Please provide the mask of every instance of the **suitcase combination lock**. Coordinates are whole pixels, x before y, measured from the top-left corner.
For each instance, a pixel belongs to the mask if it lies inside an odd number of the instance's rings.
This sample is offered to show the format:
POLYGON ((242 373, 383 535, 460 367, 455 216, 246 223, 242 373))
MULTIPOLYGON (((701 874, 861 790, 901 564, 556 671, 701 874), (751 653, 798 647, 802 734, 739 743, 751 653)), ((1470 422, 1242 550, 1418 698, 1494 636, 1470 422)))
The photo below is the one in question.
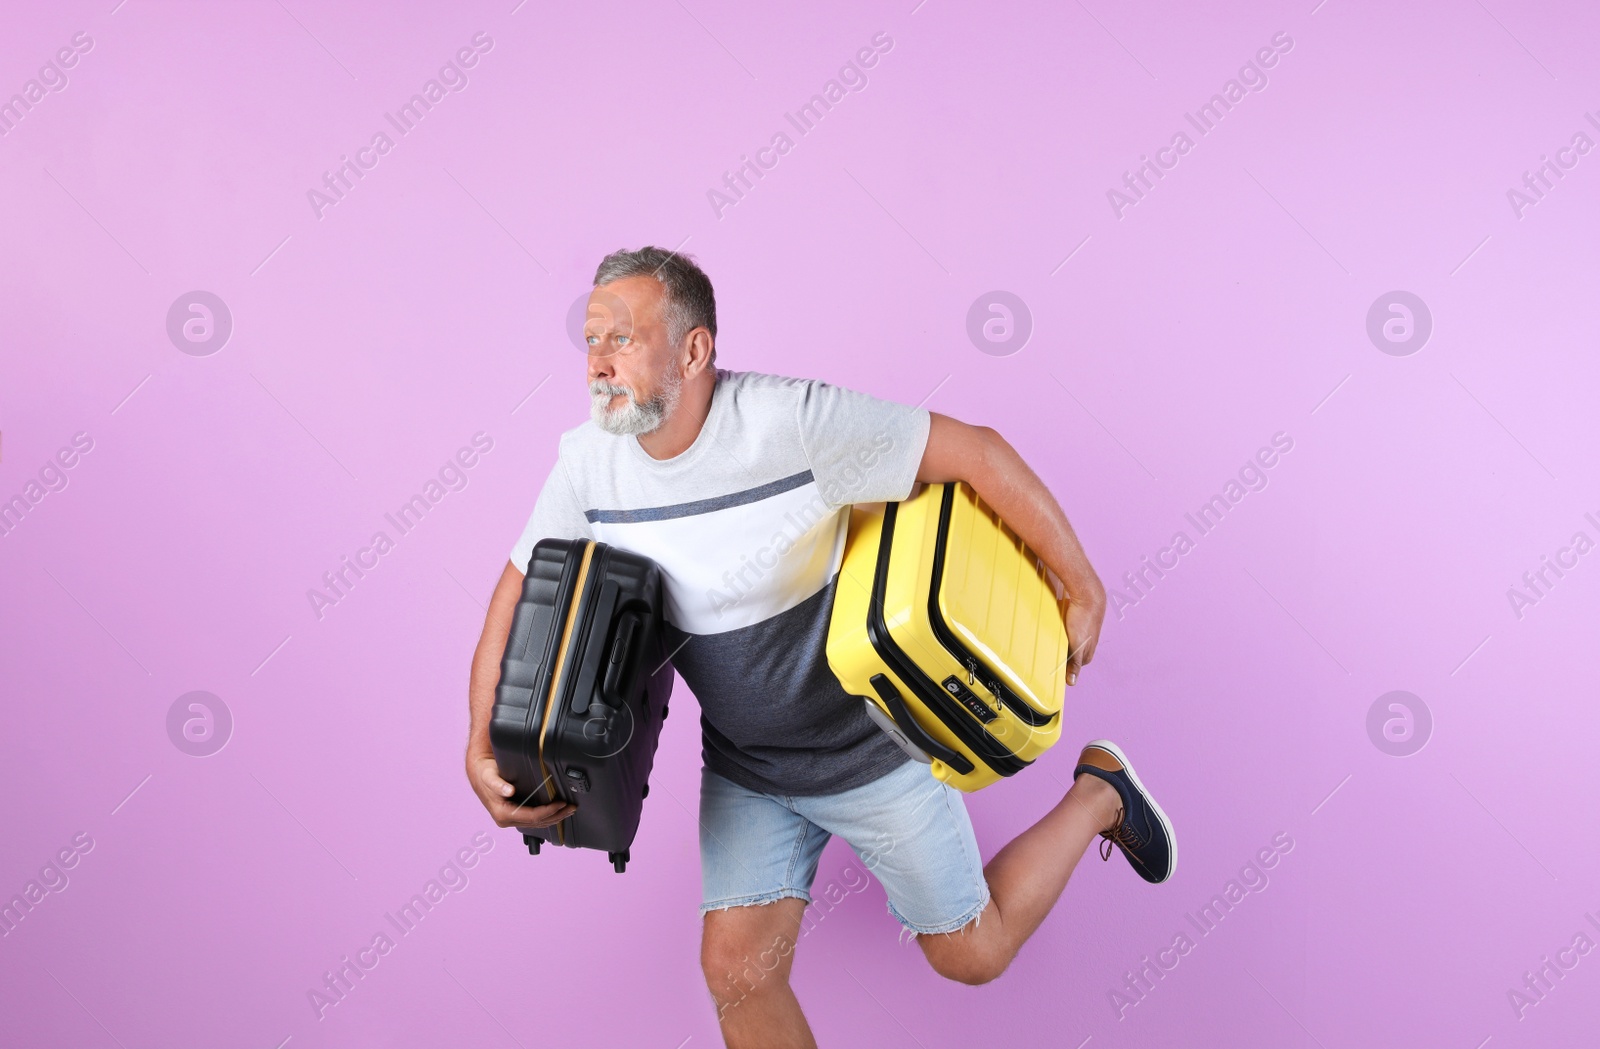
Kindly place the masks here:
POLYGON ((966 687, 956 675, 950 675, 942 682, 943 688, 983 723, 988 724, 997 718, 997 712, 966 687))

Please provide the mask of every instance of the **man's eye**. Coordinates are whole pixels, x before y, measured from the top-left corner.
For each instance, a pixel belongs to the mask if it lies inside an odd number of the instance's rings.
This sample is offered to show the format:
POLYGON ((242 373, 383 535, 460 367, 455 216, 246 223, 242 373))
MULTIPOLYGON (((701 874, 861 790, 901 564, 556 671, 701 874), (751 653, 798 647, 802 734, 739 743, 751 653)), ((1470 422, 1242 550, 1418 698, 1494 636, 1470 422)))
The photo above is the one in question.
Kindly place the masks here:
POLYGON ((629 341, 629 337, 625 335, 618 335, 615 340, 620 344, 625 344, 629 341))

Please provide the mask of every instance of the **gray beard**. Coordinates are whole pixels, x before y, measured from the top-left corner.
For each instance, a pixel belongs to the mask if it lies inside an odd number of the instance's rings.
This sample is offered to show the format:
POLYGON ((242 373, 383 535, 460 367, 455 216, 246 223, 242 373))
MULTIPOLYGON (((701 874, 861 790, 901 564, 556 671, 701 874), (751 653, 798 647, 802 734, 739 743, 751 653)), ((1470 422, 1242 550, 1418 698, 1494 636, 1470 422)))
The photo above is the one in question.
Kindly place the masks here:
POLYGON ((649 434, 659 428, 678 403, 681 392, 681 377, 675 368, 669 366, 663 374, 660 388, 656 396, 643 403, 637 401, 631 389, 598 378, 590 383, 592 419, 602 430, 620 436, 649 434), (614 394, 624 394, 627 399, 626 405, 616 409, 609 408, 608 403, 614 394))

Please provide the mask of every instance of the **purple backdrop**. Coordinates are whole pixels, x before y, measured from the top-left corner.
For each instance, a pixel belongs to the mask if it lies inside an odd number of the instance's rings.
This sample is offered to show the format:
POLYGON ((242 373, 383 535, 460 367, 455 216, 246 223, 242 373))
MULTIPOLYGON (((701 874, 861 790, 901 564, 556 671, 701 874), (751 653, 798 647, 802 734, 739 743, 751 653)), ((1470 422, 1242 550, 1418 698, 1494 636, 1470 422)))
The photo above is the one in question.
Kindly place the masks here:
POLYGON ((969 798, 986 857, 1048 808, 1068 781, 1078 742, 1104 734, 1122 741, 1178 826, 1182 865, 1160 888, 1091 857, 1005 977, 977 989, 940 981, 831 843, 793 980, 824 1045, 1492 1045, 1577 1045, 1600 1020, 1600 849, 1592 827, 1600 727, 1592 655, 1600 589, 1600 472, 1594 464, 1600 163, 1600 19, 1584 4, 1230 4, 1208 11, 1093 1, 974 11, 944 1, 751 7, 703 0, 643 5, 96 2, 8 7, 0 43, 0 187, 6 203, 0 453, 4 831, 0 867, 4 1041, 39 1046, 719 1045, 698 967, 697 730, 692 705, 670 722, 630 872, 617 878, 599 854, 528 855, 487 818, 462 776, 468 662, 490 593, 565 430, 588 409, 568 314, 604 252, 653 242, 696 254, 720 293, 721 365, 826 379, 1001 429, 1058 495, 1118 605, 1070 706, 1062 745, 1025 774, 969 798), (479 452, 404 535, 386 520, 477 438, 479 452), (359 956, 377 960, 336 1004, 315 1004, 326 973, 359 956), (389 917, 436 878, 445 896, 410 930, 389 917), (335 603, 309 598, 348 557, 369 566, 335 603))

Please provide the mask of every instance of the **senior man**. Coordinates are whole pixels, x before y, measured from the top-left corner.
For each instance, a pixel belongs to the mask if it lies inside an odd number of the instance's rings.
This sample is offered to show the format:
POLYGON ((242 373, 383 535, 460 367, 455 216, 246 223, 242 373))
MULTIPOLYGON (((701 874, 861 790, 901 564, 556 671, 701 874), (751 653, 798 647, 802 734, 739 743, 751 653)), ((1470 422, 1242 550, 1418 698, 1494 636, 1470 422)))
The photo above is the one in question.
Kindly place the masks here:
POLYGON ((815 1045, 787 978, 821 851, 835 833, 846 840, 885 887, 890 913, 910 932, 937 973, 971 985, 996 979, 1047 915, 1088 845, 1100 835, 1105 859, 1115 844, 1145 881, 1166 881, 1176 861, 1172 829, 1115 744, 1098 740, 1082 749, 1072 786, 1052 809, 983 864, 961 792, 932 778, 868 718, 861 700, 844 692, 826 662, 825 643, 850 503, 904 500, 918 482, 966 481, 1052 569, 1067 591, 1066 628, 1076 647, 1063 672, 1069 686, 1092 657, 1106 606, 1105 591, 1054 496, 996 430, 814 380, 717 368, 714 294, 710 280, 688 256, 649 247, 607 255, 597 269, 584 330, 592 419, 561 434, 558 456, 494 593, 472 667, 467 772, 472 787, 500 827, 548 827, 576 811, 569 803, 517 807, 492 755, 488 726, 498 668, 532 548, 541 537, 586 537, 650 556, 664 569, 667 642, 673 665, 701 705, 702 967, 729 1047, 815 1045))

